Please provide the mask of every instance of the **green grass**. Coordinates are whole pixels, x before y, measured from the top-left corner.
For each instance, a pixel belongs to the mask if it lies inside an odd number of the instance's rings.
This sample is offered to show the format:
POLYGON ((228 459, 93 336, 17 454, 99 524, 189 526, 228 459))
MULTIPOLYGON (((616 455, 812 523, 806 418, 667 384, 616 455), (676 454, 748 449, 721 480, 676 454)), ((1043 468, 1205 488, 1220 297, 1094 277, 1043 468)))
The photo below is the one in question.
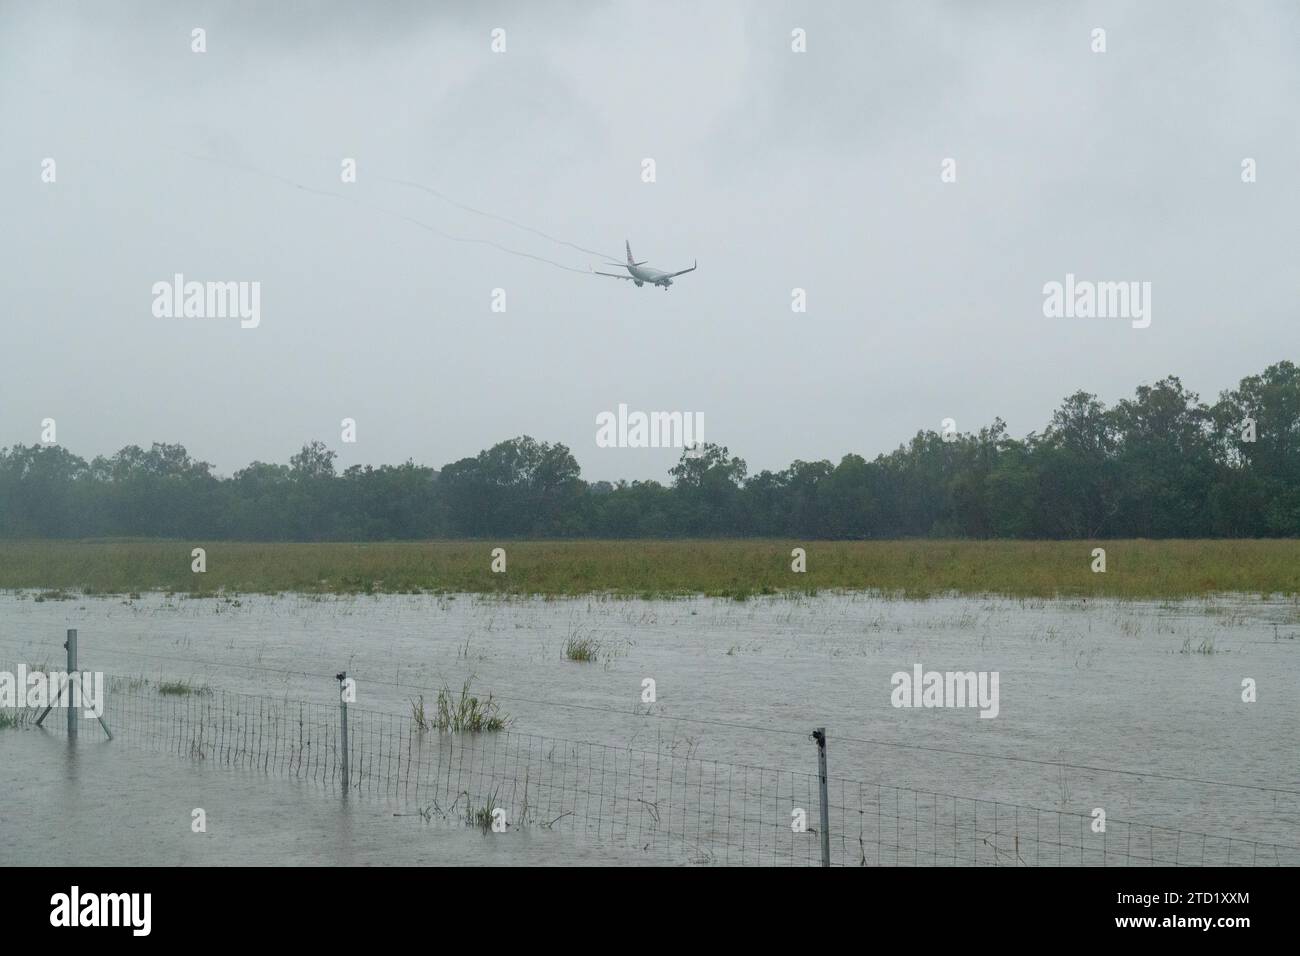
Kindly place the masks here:
POLYGON ((463 794, 467 798, 466 817, 466 822, 469 826, 477 828, 485 833, 491 832, 494 820, 493 815, 496 808, 496 791, 481 806, 475 807, 469 800, 468 792, 463 794))
MULTIPOLYGON (((470 693, 472 680, 466 679, 458 697, 445 686, 439 691, 432 725, 445 732, 494 732, 504 730, 510 723, 509 716, 501 714, 498 706, 490 693, 484 699, 470 693)), ((423 703, 421 698, 420 707, 422 717, 423 703)))
POLYGON ((1300 540, 937 541, 933 540, 845 542, 743 540, 450 541, 375 543, 258 543, 149 540, 0 542, 0 589, 42 589, 44 599, 67 592, 126 594, 157 590, 202 597, 234 593, 368 594, 433 592, 565 596, 597 593, 653 597, 700 594, 742 600, 758 594, 812 593, 828 589, 873 589, 914 598, 950 592, 995 593, 1026 597, 1087 596, 1176 599, 1221 591, 1300 594, 1300 540), (492 547, 506 547, 510 571, 499 575, 490 571, 492 547), (191 573, 190 549, 201 545, 207 549, 207 573, 191 573), (807 573, 792 573, 790 551, 795 546, 807 548, 807 573), (1091 573, 1091 551, 1095 546, 1107 549, 1107 573, 1091 573))
POLYGON ((593 662, 598 659, 600 648, 599 642, 591 638, 580 636, 576 630, 567 638, 563 651, 564 656, 567 660, 577 662, 593 662))
POLYGON ((411 700, 412 717, 412 721, 416 727, 420 732, 426 731, 430 728, 431 724, 426 712, 423 695, 419 695, 418 700, 411 700))
POLYGON ((157 684, 157 690, 160 695, 169 696, 183 696, 196 695, 201 696, 211 694, 210 688, 205 685, 195 685, 185 680, 176 680, 172 681, 162 681, 157 684))

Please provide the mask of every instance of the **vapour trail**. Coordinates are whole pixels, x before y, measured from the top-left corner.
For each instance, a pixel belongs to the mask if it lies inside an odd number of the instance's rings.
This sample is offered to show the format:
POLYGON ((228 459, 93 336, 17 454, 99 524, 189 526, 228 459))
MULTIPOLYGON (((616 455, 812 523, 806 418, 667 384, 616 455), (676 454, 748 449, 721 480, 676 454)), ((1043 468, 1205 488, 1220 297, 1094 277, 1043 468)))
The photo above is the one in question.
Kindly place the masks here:
POLYGON ((585 247, 554 236, 506 217, 482 210, 458 201, 423 183, 389 177, 377 176, 378 180, 421 190, 451 205, 474 214, 505 223, 548 240, 589 254, 601 256, 617 261, 619 257, 585 247))
POLYGON ((432 233, 448 241, 466 244, 487 245, 510 255, 544 263, 563 270, 589 276, 591 271, 573 267, 539 256, 504 246, 492 240, 454 235, 413 217, 362 201, 354 197, 307 186, 265 169, 245 164, 178 150, 182 154, 191 158, 239 169, 267 177, 288 186, 314 194, 352 203, 406 222, 432 233))

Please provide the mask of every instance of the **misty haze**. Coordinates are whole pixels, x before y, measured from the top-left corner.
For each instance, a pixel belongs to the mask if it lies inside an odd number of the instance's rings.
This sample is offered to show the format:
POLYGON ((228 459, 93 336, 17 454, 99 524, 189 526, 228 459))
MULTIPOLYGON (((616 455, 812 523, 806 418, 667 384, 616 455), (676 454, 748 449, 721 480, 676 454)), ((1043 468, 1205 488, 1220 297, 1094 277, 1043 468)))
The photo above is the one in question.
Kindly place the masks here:
POLYGON ((0 3, 0 319, 0 860, 69 876, 80 866, 211 867, 176 888, 234 884, 233 866, 1051 866, 1063 901, 1073 867, 1300 866, 1300 790, 1292 760, 1300 730, 1300 366, 1296 365, 1300 140, 1300 9, 1291 3, 596 3, 0 3))

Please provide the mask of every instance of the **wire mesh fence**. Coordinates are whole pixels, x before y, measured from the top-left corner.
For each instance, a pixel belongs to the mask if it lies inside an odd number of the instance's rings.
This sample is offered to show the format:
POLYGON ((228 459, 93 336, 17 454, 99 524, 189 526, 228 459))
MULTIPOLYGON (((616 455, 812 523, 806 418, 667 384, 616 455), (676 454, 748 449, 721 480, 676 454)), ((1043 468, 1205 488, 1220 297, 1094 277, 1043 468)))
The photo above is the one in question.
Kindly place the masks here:
POLYGON ((1015 804, 833 777, 829 783, 833 865, 930 866, 1243 866, 1300 865, 1298 847, 1108 818, 1103 829, 1095 830, 1096 820, 1089 814, 1015 804))
MULTIPOLYGON (((339 704, 227 692, 201 685, 105 675, 104 720, 121 743, 195 760, 343 788, 345 759, 349 793, 387 798, 428 819, 492 829, 544 827, 693 863, 729 865, 816 865, 823 862, 820 833, 824 825, 830 833, 830 866, 979 866, 1300 865, 1300 847, 1110 819, 1099 833, 1088 814, 939 793, 834 774, 827 779, 828 820, 820 819, 818 773, 707 760, 657 743, 654 749, 604 744, 515 731, 449 732, 418 713, 398 714, 348 706, 345 757, 339 704)), ((66 714, 59 708, 42 726, 54 735, 66 732, 66 714)), ((11 722, 22 727, 35 723, 35 710, 14 710, 11 722)), ((815 748, 809 742, 809 764, 816 766, 815 748)))

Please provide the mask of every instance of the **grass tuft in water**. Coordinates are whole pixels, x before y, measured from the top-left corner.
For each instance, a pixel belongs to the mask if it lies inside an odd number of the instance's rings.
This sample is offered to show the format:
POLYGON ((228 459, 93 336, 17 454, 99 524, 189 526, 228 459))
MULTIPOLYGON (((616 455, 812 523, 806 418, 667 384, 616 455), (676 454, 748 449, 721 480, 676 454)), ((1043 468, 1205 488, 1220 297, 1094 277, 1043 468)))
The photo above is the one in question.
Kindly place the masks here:
POLYGON ((492 830, 493 821, 493 815, 496 808, 496 791, 483 805, 476 807, 471 803, 467 803, 466 819, 468 825, 475 827, 486 833, 492 830))
POLYGON ((165 696, 188 696, 193 695, 202 696, 211 695, 211 688, 206 685, 196 685, 186 680, 176 680, 174 681, 160 681, 157 686, 158 694, 165 696))
POLYGON ((427 717, 423 694, 416 699, 411 701, 412 715, 412 720, 418 730, 422 733, 431 728, 431 722, 427 717))
POLYGON ((504 730, 510 722, 509 716, 501 714, 499 706, 490 693, 484 699, 470 693, 472 678, 465 681, 458 697, 446 686, 439 691, 433 723, 442 732, 494 732, 504 730))
POLYGON ((595 662, 598 658, 601 646, 599 642, 592 638, 582 636, 576 631, 569 635, 563 650, 564 656, 567 660, 578 662, 595 662))

